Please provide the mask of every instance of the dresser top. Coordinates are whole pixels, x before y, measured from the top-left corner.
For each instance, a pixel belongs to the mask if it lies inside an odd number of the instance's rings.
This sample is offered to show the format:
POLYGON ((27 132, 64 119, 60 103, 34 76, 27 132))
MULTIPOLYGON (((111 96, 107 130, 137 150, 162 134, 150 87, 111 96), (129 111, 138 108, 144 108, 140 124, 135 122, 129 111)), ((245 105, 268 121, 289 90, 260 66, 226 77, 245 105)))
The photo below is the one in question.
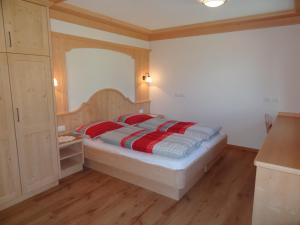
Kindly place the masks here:
POLYGON ((274 122, 273 126, 255 160, 255 165, 259 167, 263 167, 289 173, 300 175, 300 114, 294 114, 280 113, 274 122))

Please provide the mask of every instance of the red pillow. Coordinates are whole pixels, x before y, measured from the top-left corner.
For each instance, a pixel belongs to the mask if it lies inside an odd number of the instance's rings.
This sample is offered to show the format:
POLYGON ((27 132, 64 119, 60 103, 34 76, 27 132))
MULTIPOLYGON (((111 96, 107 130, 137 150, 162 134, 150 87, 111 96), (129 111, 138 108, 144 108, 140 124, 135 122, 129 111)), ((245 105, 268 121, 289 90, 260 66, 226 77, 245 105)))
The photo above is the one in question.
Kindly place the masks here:
POLYGON ((118 122, 122 122, 130 125, 141 123, 147 120, 154 118, 154 116, 147 114, 130 114, 128 115, 123 115, 118 118, 118 122))
POLYGON ((110 121, 105 121, 100 123, 94 124, 90 126, 86 129, 85 134, 91 137, 92 138, 96 137, 104 133, 124 127, 124 126, 114 122, 110 121))

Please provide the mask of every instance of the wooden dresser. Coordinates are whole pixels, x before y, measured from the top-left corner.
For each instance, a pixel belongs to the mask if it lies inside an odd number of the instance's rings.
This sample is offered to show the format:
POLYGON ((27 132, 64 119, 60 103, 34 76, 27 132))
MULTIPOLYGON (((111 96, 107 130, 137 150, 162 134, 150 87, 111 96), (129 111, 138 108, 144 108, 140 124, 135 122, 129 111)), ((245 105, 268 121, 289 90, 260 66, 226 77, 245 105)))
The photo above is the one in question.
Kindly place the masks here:
POLYGON ((300 225, 300 114, 294 114, 280 113, 277 118, 262 148, 255 159, 255 164, 257 168, 254 202, 252 225, 300 225))

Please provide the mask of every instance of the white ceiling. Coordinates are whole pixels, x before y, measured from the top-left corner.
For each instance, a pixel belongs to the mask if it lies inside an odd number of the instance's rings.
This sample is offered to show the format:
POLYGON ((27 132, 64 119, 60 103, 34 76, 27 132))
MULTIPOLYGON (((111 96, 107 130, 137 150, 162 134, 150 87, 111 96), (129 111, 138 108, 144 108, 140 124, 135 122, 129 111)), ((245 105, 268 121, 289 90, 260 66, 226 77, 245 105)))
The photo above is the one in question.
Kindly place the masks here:
POLYGON ((294 0, 230 0, 224 5, 218 8, 209 8, 204 6, 195 0, 67 0, 66 3, 72 4, 107 16, 150 29, 156 29, 184 25, 217 20, 246 16, 292 9, 294 6, 294 0))

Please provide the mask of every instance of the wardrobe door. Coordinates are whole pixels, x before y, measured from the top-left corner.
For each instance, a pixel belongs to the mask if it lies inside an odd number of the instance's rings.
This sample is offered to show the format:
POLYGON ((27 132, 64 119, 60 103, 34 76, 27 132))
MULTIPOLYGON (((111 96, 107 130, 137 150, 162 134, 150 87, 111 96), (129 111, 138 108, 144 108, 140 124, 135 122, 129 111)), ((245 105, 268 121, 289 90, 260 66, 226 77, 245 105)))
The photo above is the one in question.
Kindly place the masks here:
POLYGON ((3 20, 2 7, 1 0, 0 1, 0 52, 4 52, 6 51, 5 44, 5 37, 4 33, 3 20))
POLYGON ((48 10, 46 7, 38 5, 21 0, 2 0, 3 13, 5 33, 6 37, 7 51, 13 53, 18 53, 38 55, 49 55, 49 42, 48 38, 49 34, 48 25, 48 10))
POLYGON ((24 193, 35 191, 53 184, 58 181, 58 155, 56 137, 53 100, 53 89, 52 80, 50 72, 50 64, 49 57, 24 55, 8 54, 8 58, 9 64, 12 93, 16 122, 17 145, 18 147, 22 189, 24 193))
POLYGON ((5 53, 0 53, 0 209, 5 204, 19 196, 21 193, 20 178, 19 173, 18 160, 15 134, 14 129, 13 106, 12 108, 11 94, 8 71, 7 60, 5 53))

